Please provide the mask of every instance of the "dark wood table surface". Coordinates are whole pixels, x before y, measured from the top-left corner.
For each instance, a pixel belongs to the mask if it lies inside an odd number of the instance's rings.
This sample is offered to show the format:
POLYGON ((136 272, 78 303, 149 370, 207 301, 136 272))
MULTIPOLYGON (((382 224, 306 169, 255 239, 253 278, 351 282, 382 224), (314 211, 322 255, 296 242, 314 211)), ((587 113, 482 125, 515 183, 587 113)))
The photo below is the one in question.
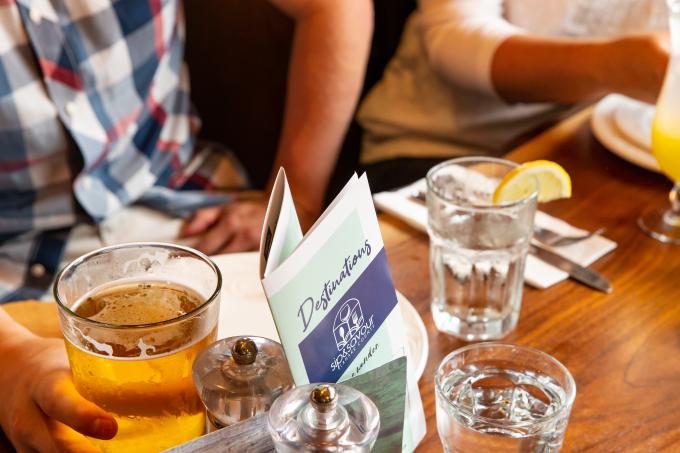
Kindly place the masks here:
MULTIPOLYGON (((636 219, 642 209, 650 205, 666 206, 670 182, 662 176, 643 170, 616 157, 597 143, 588 129, 590 110, 585 110, 523 145, 507 157, 520 162, 546 158, 562 164, 572 176, 573 198, 542 205, 541 209, 584 229, 607 228, 606 236, 618 242, 618 248, 591 266, 612 280, 614 291, 609 295, 594 291, 569 280, 545 290, 525 289, 518 328, 503 341, 534 347, 551 354, 567 366, 576 380, 577 394, 565 440, 563 452, 680 452, 680 247, 660 243, 648 237, 637 228, 636 219)), ((436 331, 429 309, 428 238, 395 219, 381 214, 381 226, 396 287, 414 304, 427 326, 430 347, 427 365, 420 385, 427 421, 427 434, 417 452, 442 451, 436 429, 433 374, 442 357, 466 343, 436 331)), ((59 335, 55 309, 51 304, 17 303, 4 306, 18 320, 44 335, 59 335)))
MULTIPOLYGON (((647 237, 636 225, 637 216, 643 208, 653 205, 665 206, 671 185, 668 179, 630 164, 608 152, 591 135, 589 124, 590 110, 586 110, 513 151, 506 157, 517 162, 548 158, 563 165, 572 177, 573 198, 543 205, 539 208, 586 230, 607 227, 606 236, 618 243, 618 248, 591 266, 610 279, 614 288, 612 295, 597 292, 569 280, 542 291, 525 286, 518 327, 502 341, 534 347, 551 354, 567 366, 575 378, 577 393, 562 452, 680 452, 680 246, 666 245, 647 237)), ((443 357, 466 343, 436 330, 430 311, 430 289, 428 269, 428 238, 398 221, 383 217, 382 221, 388 257, 396 287, 414 304, 424 321, 429 335, 429 358, 420 385, 427 421, 427 435, 417 452, 441 451, 436 425, 433 374, 443 357)))

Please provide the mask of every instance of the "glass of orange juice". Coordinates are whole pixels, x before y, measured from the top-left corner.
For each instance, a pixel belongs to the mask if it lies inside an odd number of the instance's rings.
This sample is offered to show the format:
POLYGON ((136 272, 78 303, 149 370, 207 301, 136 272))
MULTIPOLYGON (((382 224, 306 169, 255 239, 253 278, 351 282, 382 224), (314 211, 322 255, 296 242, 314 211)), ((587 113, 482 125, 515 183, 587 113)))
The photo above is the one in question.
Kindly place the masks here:
POLYGON ((651 209, 647 211, 638 219, 638 223, 643 230, 656 239, 667 243, 680 244, 680 0, 668 0, 670 17, 671 47, 672 54, 660 96, 658 100, 655 117, 652 128, 652 151, 663 173, 671 179, 674 185, 669 195, 671 207, 665 210, 651 209))
POLYGON ((112 414, 118 423, 118 433, 113 439, 105 441, 91 439, 103 452, 158 452, 205 434, 205 418, 203 406, 192 381, 192 365, 197 354, 215 340, 219 311, 220 271, 211 260, 199 252, 176 245, 156 243, 133 243, 104 248, 81 257, 66 266, 57 278, 54 289, 74 383, 79 393, 112 414))

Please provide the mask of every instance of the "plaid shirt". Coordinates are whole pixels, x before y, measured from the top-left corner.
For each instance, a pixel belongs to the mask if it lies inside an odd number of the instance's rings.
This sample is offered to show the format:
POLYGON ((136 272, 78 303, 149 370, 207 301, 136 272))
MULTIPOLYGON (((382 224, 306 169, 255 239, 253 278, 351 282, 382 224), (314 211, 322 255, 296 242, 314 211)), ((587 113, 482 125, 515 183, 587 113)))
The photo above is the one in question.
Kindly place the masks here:
POLYGON ((180 0, 0 0, 0 242, 0 300, 26 298, 44 290, 56 269, 68 230, 84 214, 97 223, 122 207, 135 202, 145 203, 166 211, 184 213, 202 206, 225 201, 223 196, 197 195, 195 189, 235 187, 245 184, 244 175, 231 156, 225 155, 227 166, 209 152, 194 153, 194 133, 198 128, 198 119, 191 114, 188 77, 183 61, 184 33, 180 0), (38 283, 29 273, 36 263, 44 267, 38 283))

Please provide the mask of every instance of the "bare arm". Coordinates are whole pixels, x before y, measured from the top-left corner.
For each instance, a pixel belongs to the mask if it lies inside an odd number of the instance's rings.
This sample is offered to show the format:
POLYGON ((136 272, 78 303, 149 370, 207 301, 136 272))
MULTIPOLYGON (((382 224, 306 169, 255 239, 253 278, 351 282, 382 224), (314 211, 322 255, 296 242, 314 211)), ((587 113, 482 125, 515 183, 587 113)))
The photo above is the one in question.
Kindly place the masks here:
POLYGON ((505 0, 420 0, 420 25, 424 46, 431 66, 438 75, 452 84, 490 96, 497 95, 510 102, 550 102, 571 103, 589 100, 610 92, 616 92, 652 102, 659 92, 669 57, 668 35, 658 33, 650 33, 607 39, 556 37, 533 34, 508 22, 504 15, 505 0))
MULTIPOLYGON (((362 84, 368 53, 373 21, 371 0, 269 0, 295 21, 295 30, 289 72, 284 122, 272 176, 267 187, 268 193, 279 167, 285 167, 303 229, 312 225, 320 212, 328 183, 335 164, 340 146, 354 110, 362 84)), ((182 236, 200 236, 196 246, 208 254, 257 249, 266 207, 266 200, 242 200, 222 207, 201 209, 183 226, 182 236)))
MULTIPOLYGON (((373 21, 371 1, 365 0, 270 0, 279 8, 295 20, 296 26, 290 65, 284 124, 274 167, 276 172, 281 165, 285 168, 293 190, 298 208, 303 210, 303 227, 309 227, 320 212, 327 184, 335 164, 340 146, 355 107, 362 84, 369 47, 373 21)), ((271 187, 275 173, 270 181, 271 187)))
POLYGON ((77 431, 96 438, 109 439, 115 435, 118 426, 112 416, 78 394, 73 385, 63 340, 37 337, 11 319, 4 310, 0 307, 0 388, 2 392, 2 403, 0 407, 0 426, 18 452, 35 451, 45 452, 70 451, 92 452, 99 451, 77 431))
POLYGON ((526 35, 511 36, 500 44, 492 60, 491 77, 495 89, 505 100, 513 102, 539 102, 543 101, 569 103, 592 99, 611 92, 617 92, 650 102, 655 100, 661 86, 669 56, 667 35, 651 33, 629 36, 611 40, 555 38, 526 35))

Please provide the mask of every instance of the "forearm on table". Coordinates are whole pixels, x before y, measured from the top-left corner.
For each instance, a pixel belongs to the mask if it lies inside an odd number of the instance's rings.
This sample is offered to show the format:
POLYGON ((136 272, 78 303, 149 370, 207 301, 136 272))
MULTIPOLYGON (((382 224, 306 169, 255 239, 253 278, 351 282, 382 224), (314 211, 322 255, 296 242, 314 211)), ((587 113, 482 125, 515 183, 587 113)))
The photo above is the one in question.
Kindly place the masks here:
POLYGON ((366 0, 322 1, 315 2, 276 0, 275 3, 294 18, 296 25, 290 64, 284 122, 270 186, 279 167, 284 167, 299 207, 315 217, 320 211, 328 182, 334 167, 343 137, 353 114, 362 84, 372 31, 372 3, 366 0), (314 2, 315 8, 307 8, 314 2), (291 4, 300 8, 290 8, 291 4))
POLYGON ((496 90, 503 99, 510 102, 546 102, 573 103, 596 98, 606 93, 607 89, 601 68, 604 51, 607 44, 606 40, 592 39, 549 38, 527 35, 516 35, 504 40, 495 51, 491 66, 491 79, 496 90))

